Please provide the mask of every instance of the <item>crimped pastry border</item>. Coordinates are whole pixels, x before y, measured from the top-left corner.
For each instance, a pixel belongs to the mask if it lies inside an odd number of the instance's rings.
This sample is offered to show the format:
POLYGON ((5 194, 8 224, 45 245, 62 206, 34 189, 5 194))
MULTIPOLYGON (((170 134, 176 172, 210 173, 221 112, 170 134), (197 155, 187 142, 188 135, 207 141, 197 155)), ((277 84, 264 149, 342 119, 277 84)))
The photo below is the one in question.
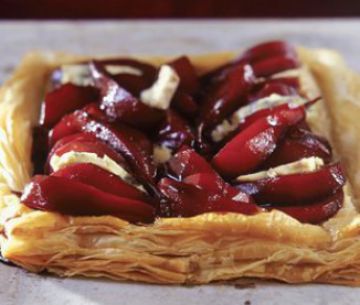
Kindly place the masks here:
MULTIPOLYGON (((345 206, 337 215, 322 226, 302 224, 281 212, 277 211, 250 216, 229 213, 225 215, 210 213, 190 218, 178 219, 160 219, 150 226, 135 226, 112 216, 92 217, 72 217, 46 212, 32 210, 20 204, 19 198, 9 190, 21 191, 31 174, 30 152, 31 142, 31 127, 36 124, 41 100, 49 74, 55 66, 86 58, 72 55, 35 53, 27 56, 14 75, 0 90, 0 232, 0 244, 3 256, 23 267, 34 272, 45 270, 64 276, 83 275, 91 277, 107 277, 118 280, 130 280, 157 283, 206 283, 217 280, 227 280, 246 276, 276 279, 291 283, 308 282, 324 282, 360 286, 360 240, 357 233, 359 228, 359 216, 353 207, 348 184, 345 206)), ((342 157, 354 144, 343 143, 338 130, 332 126, 340 126, 335 110, 343 96, 331 98, 338 77, 346 78, 349 72, 338 55, 329 51, 298 50, 303 61, 312 70, 325 97, 325 102, 314 108, 310 116, 315 130, 328 136, 337 153, 342 157)), ((190 57, 200 74, 234 58, 234 53, 224 53, 190 57)), ((346 159, 359 158, 355 156, 345 157, 345 164, 354 190, 359 190, 355 174, 357 168, 346 159)), ((360 80, 358 75, 353 74, 343 85, 347 97, 356 97, 359 93, 349 85, 360 80)), ((143 58, 155 64, 160 64, 170 58, 159 57, 143 58)), ((356 117, 351 117, 349 123, 359 128, 356 117)), ((351 107, 345 102, 340 107, 351 107)))

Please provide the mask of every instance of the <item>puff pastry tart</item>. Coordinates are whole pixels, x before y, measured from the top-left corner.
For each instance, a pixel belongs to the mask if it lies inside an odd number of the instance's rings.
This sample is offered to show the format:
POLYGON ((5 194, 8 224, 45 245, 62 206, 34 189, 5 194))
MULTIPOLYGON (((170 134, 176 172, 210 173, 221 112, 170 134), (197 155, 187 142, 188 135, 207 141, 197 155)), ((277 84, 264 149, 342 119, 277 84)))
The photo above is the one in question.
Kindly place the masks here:
POLYGON ((283 41, 272 41, 257 45, 239 54, 227 53, 170 58, 91 58, 49 53, 28 55, 10 80, 2 86, 0 96, 0 243, 3 258, 33 272, 48 271, 63 276, 78 275, 155 283, 197 284, 248 277, 275 279, 291 283, 315 282, 360 285, 360 222, 356 199, 360 193, 360 77, 348 69, 339 55, 332 51, 296 48, 283 41))

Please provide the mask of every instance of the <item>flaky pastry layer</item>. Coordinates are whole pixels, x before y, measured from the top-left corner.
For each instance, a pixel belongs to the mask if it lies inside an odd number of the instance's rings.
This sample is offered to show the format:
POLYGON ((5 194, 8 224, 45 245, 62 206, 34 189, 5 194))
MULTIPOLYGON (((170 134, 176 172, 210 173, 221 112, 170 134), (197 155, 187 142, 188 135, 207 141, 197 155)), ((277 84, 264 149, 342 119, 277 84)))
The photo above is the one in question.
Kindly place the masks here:
MULTIPOLYGON (((312 282, 321 282, 351 285, 360 285, 360 218, 354 206, 356 197, 360 196, 360 179, 357 171, 360 167, 360 157, 358 151, 360 132, 360 77, 347 69, 340 56, 329 50, 309 50, 300 48, 299 52, 305 68, 301 77, 303 90, 316 95, 319 89, 326 99, 311 108, 307 120, 315 132, 329 139, 338 157, 343 159, 350 182, 346 185, 344 206, 335 217, 321 225, 303 224, 279 211, 266 212, 251 216, 229 213, 223 215, 210 213, 190 218, 178 218, 158 219, 153 225, 137 226, 112 216, 92 217, 72 217, 55 213, 32 210, 21 204, 19 198, 13 191, 20 192, 31 177, 30 151, 32 142, 31 128, 37 124, 40 104, 51 72, 57 66, 86 58, 59 54, 29 54, 10 80, 0 90, 0 242, 2 256, 30 271, 39 272, 45 270, 64 276, 82 275, 90 277, 106 277, 118 280, 130 280, 166 284, 203 283, 247 277, 275 279, 291 283, 312 282)), ((234 52, 190 57, 199 73, 204 73, 234 58, 234 52)), ((170 60, 162 57, 142 58, 157 65, 170 60)))

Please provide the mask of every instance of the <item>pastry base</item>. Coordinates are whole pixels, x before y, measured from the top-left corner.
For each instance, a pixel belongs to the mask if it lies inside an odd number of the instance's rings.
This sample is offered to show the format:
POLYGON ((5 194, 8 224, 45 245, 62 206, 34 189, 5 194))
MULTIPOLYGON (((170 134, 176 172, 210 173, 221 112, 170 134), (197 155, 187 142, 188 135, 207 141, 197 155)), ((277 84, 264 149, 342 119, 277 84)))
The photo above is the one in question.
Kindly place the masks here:
MULTIPOLYGON (((31 128, 37 122, 41 100, 46 89, 49 75, 54 67, 83 58, 61 54, 34 54, 28 55, 13 76, 0 91, 0 245, 3 257, 32 272, 48 271, 63 276, 107 277, 117 280, 128 280, 167 284, 199 284, 245 277, 275 279, 290 283, 317 282, 351 285, 360 285, 360 217, 355 207, 360 181, 356 173, 360 165, 360 157, 357 153, 360 134, 359 112, 360 92, 360 77, 347 69, 340 56, 329 50, 309 50, 300 48, 298 53, 310 71, 304 83, 304 91, 320 90, 326 99, 312 108, 308 119, 314 131, 328 137, 338 157, 344 160, 350 183, 346 185, 344 206, 335 217, 321 225, 303 224, 279 211, 265 212, 252 216, 230 213, 222 215, 210 213, 190 218, 178 218, 160 219, 150 226, 137 226, 112 216, 92 217, 72 217, 49 212, 37 211, 20 204, 19 197, 10 191, 21 191, 31 176, 30 150, 31 146, 31 128), (316 79, 315 89, 311 79, 314 75, 316 79), (349 137, 344 137, 345 129, 349 137)), ((200 74, 234 58, 234 52, 191 57, 200 74)), ((158 65, 170 58, 142 58, 158 65)))

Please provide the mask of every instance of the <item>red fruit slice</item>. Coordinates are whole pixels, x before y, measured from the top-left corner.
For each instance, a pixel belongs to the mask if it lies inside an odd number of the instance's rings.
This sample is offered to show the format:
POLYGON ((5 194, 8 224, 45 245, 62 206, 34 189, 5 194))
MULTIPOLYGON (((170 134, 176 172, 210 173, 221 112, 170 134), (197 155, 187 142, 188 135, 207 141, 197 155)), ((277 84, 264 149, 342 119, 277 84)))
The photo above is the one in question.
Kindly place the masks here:
POLYGON ((50 152, 49 151, 49 156, 50 158, 52 154, 61 147, 66 144, 73 141, 83 141, 87 142, 98 141, 94 135, 82 133, 83 132, 78 132, 80 133, 75 133, 68 136, 63 137, 58 140, 52 148, 50 152))
POLYGON ((302 204, 323 198, 332 194, 341 188, 345 183, 345 176, 339 163, 326 166, 319 170, 314 172, 280 176, 273 178, 264 178, 252 183, 247 183, 244 185, 239 185, 239 189, 245 192, 250 189, 252 190, 251 195, 253 195, 257 203, 266 204, 272 204, 277 203, 294 205, 295 204, 302 204))
POLYGON ((189 184, 193 185, 206 191, 208 196, 210 195, 219 196, 223 198, 227 198, 232 200, 237 197, 236 201, 240 201, 245 203, 254 204, 253 199, 248 194, 237 189, 224 181, 220 176, 215 173, 199 173, 197 174, 193 174, 183 179, 183 182, 189 184))
POLYGON ((176 71, 180 78, 179 90, 189 94, 192 94, 197 91, 199 86, 197 74, 195 68, 192 64, 188 57, 184 56, 182 56, 178 58, 167 64, 169 65, 176 71))
POLYGON ((127 91, 134 96, 140 96, 141 92, 152 85, 152 82, 150 82, 143 78, 136 75, 129 74, 125 74, 121 74, 113 75, 112 77, 117 83, 118 84, 127 91))
POLYGON ((173 174, 180 179, 183 179, 191 175, 201 173, 208 173, 217 176, 216 172, 214 170, 211 166, 205 159, 192 149, 187 147, 183 147, 169 160, 168 164, 169 168, 173 174))
POLYGON ((126 72, 111 74, 111 77, 122 87, 128 91, 135 96, 139 96, 140 92, 145 89, 151 86, 156 79, 157 69, 153 66, 147 63, 138 61, 132 59, 120 58, 118 59, 109 60, 101 61, 97 61, 97 64, 103 68, 103 70, 105 66, 127 66, 138 70, 142 73, 138 75, 131 74, 126 72))
POLYGON ((170 200, 171 210, 173 217, 189 217, 209 212, 233 212, 245 214, 254 214, 260 210, 256 205, 220 196, 217 194, 210 194, 202 189, 191 184, 180 182, 168 178, 164 178, 159 182, 158 187, 164 196, 170 200))
POLYGON ((156 168, 153 163, 152 156, 152 144, 141 132, 123 125, 119 125, 115 128, 95 121, 91 121, 84 127, 84 131, 88 133, 95 134, 97 138, 103 141, 115 150, 123 155, 123 156, 129 163, 136 177, 137 178, 144 183, 153 183, 156 176, 156 168))
MULTIPOLYGON (((304 118, 305 116, 305 112, 306 108, 314 104, 318 99, 306 102, 305 104, 299 106, 291 105, 291 99, 289 99, 289 103, 284 104, 274 107, 259 110, 250 115, 246 117, 245 117, 244 121, 239 124, 238 130, 243 130, 259 119, 263 117, 275 115, 278 113, 291 111, 289 112, 295 111, 292 109, 297 109, 296 113, 300 114, 300 112, 304 112, 304 118)), ((307 123, 303 120, 296 125, 300 127, 300 123, 302 126, 307 123)))
POLYGON ((331 147, 327 140, 321 137, 314 134, 308 130, 295 126, 290 129, 282 143, 281 142, 274 152, 266 161, 262 166, 263 169, 273 167, 284 164, 296 161, 305 158, 309 157, 316 156, 324 160, 325 163, 329 163, 332 159, 332 154, 331 147))
POLYGON ((297 68, 300 66, 299 60, 295 57, 286 55, 285 56, 281 55, 278 56, 269 58, 266 58, 253 64, 253 68, 254 74, 258 77, 268 77, 274 74, 287 70, 297 68))
POLYGON ((156 175, 156 169, 152 159, 152 145, 145 135, 134 129, 121 124, 113 125, 108 123, 95 121, 84 111, 77 111, 63 118, 53 129, 50 133, 50 143, 55 143, 63 137, 76 133, 82 132, 93 135, 100 140, 122 155, 129 164, 135 175, 142 183, 152 183, 156 175))
POLYGON ((272 58, 272 57, 288 55, 289 56, 296 57, 297 55, 296 51, 293 46, 288 43, 284 41, 268 41, 270 42, 265 42, 254 46, 244 52, 240 59, 241 62, 248 62, 252 63, 257 62, 264 59, 272 58))
POLYGON ((157 126, 164 118, 165 114, 162 110, 150 107, 140 101, 123 88, 99 65, 95 61, 90 65, 95 84, 100 90, 102 98, 101 105, 101 109, 103 109, 109 117, 128 124, 138 128, 146 129, 157 126))
POLYGON ((68 152, 84 152, 97 154, 96 155, 101 158, 107 156, 119 164, 123 167, 127 167, 124 158, 118 153, 111 148, 103 142, 97 139, 94 135, 82 133, 71 135, 63 138, 57 142, 50 152, 48 156, 47 163, 47 172, 52 172, 52 167, 51 169, 50 162, 51 158, 55 155, 60 156, 68 152))
POLYGON ((278 111, 276 114, 260 118, 252 124, 242 131, 229 142, 213 157, 212 162, 213 166, 217 169, 219 173, 227 177, 232 178, 255 169, 267 158, 271 155, 277 146, 277 144, 289 126, 296 124, 304 118, 305 114, 303 108, 294 108, 294 109, 278 111))
MULTIPOLYGON (((193 174, 185 177, 182 181, 182 182, 196 186, 201 188, 212 194, 223 193, 224 189, 225 181, 220 177, 214 173, 196 173, 198 174, 193 174)), ((235 189, 234 188, 235 192, 233 193, 237 193, 240 191, 235 189)))
POLYGON ((92 186, 76 181, 61 177, 49 176, 35 176, 32 180, 26 187, 21 199, 22 202, 29 207, 42 210, 59 212, 64 214, 97 216, 100 215, 113 215, 132 222, 151 222, 154 218, 154 208, 150 205, 142 201, 116 196, 112 194, 104 192, 92 186))
POLYGON ((97 103, 91 103, 80 109, 85 112, 93 118, 99 121, 106 122, 112 122, 113 120, 107 116, 106 115, 100 108, 100 105, 97 103))
POLYGON ((342 206, 343 204, 344 195, 342 190, 340 190, 332 195, 318 202, 314 203, 304 206, 278 206, 274 207, 274 208, 282 211, 303 223, 307 223, 316 224, 323 222, 334 216, 342 206))
POLYGON ((87 104, 98 100, 98 92, 95 87, 87 86, 79 86, 69 83, 63 85, 48 93, 47 94, 43 103, 42 104, 40 119, 40 124, 46 128, 50 128, 56 124, 63 116, 74 111, 74 110, 82 108, 83 106, 87 104))
POLYGON ((194 118, 198 111, 198 104, 197 104, 192 96, 186 93, 182 92, 177 92, 175 95, 171 105, 174 109, 183 115, 188 118, 194 118))
POLYGON ((246 95, 255 83, 255 79, 252 68, 248 65, 236 65, 225 70, 216 78, 210 88, 206 93, 203 99, 200 111, 200 124, 207 126, 213 126, 220 122, 230 114, 246 102, 246 95))
POLYGON ((69 136, 82 131, 82 126, 85 125, 87 120, 89 120, 88 116, 89 116, 86 112, 78 110, 70 114, 65 116, 50 130, 48 135, 49 147, 51 148, 61 139, 67 136, 69 136))
POLYGON ((51 174, 50 176, 61 177, 76 181, 92 186, 100 190, 117 196, 139 200, 149 202, 149 198, 146 194, 130 184, 117 176, 95 165, 88 163, 79 163, 70 165, 51 174))
POLYGON ((187 145, 192 146, 194 141, 194 136, 189 124, 181 117, 170 109, 167 113, 166 120, 162 125, 158 133, 157 140, 156 142, 163 146, 173 149, 177 149, 183 145, 187 145))
MULTIPOLYGON (((140 70, 142 73, 141 78, 145 78, 148 82, 152 83, 156 77, 157 71, 156 67, 146 62, 137 60, 130 58, 115 58, 113 59, 108 59, 97 61, 96 62, 103 66, 107 65, 107 66, 111 65, 112 66, 129 66, 136 69, 140 70)), ((128 74, 126 73, 121 73, 124 74, 128 74)))

